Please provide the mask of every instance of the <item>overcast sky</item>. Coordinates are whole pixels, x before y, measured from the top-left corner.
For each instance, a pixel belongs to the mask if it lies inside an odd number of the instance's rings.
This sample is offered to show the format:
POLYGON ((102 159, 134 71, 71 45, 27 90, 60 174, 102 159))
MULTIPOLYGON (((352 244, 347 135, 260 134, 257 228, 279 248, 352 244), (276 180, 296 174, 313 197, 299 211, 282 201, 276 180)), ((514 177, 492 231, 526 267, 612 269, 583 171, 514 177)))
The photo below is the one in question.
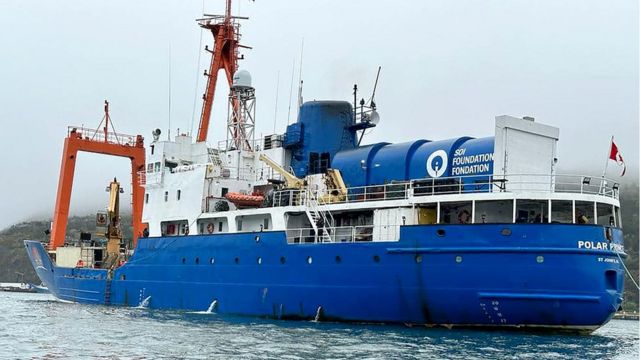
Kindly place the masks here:
MULTIPOLYGON (((233 13, 252 18, 242 26, 243 44, 254 47, 243 52, 245 59, 239 65, 251 72, 257 92, 257 135, 272 133, 275 119, 278 133, 285 131, 293 61, 299 66, 301 42, 304 38, 303 71, 304 99, 352 99, 352 85, 358 83, 364 98, 370 95, 378 65, 383 66, 376 98, 382 122, 364 141, 402 142, 420 138, 435 140, 466 135, 476 137, 493 136, 495 115, 534 116, 538 122, 560 127, 559 167, 568 171, 577 169, 601 174, 612 134, 629 166, 627 178, 636 176, 638 169, 638 1, 532 1, 370 1, 288 1, 235 1, 233 13), (280 85, 277 118, 275 108, 278 72, 280 85)), ((0 229, 22 219, 49 217, 53 214, 63 141, 68 125, 98 126, 104 99, 111 101, 112 118, 119 132, 144 135, 149 143, 151 130, 159 126, 166 135, 169 121, 169 66, 171 62, 171 133, 197 131, 204 82, 201 75, 210 58, 203 53, 198 64, 201 31, 194 20, 202 15, 203 0, 163 1, 63 1, 0 0, 0 151, 3 169, 0 173, 3 200, 0 209, 0 229)), ((82 153, 77 164, 72 213, 92 213, 106 206, 105 188, 112 177, 118 176, 129 191, 129 161, 82 153)), ((223 85, 217 93, 209 140, 225 138, 226 89, 223 85)), ((206 0, 205 13, 224 13, 224 0, 206 0)), ((204 32, 202 46, 212 43, 211 34, 204 32)), ((614 178, 618 169, 610 165, 609 175, 614 178)))

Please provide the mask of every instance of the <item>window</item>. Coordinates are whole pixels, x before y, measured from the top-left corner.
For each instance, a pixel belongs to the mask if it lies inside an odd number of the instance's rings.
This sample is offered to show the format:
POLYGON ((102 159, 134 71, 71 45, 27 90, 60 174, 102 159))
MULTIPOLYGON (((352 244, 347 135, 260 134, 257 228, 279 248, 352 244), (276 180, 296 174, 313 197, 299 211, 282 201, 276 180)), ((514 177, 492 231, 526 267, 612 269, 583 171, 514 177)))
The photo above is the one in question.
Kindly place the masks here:
POLYGON ((594 224, 594 203, 585 201, 575 201, 575 223, 580 224, 594 224))
POLYGON ((218 231, 221 232, 223 231, 223 222, 221 221, 222 222, 218 222, 218 231))
POLYGON ((607 226, 615 226, 615 223, 613 211, 613 206, 609 204, 597 203, 597 224, 607 226))
POLYGON ((440 223, 447 224, 466 224, 471 223, 471 216, 472 206, 471 202, 452 202, 450 203, 444 202, 440 204, 441 211, 440 212, 440 223))
POLYGON ((154 168, 154 164, 153 163, 149 163, 147 166, 147 172, 149 173, 153 173, 154 168))
POLYGON ((167 202, 168 200, 168 191, 165 191, 164 196, 164 201, 167 202))
POLYGON ((160 170, 161 164, 160 162, 156 162, 155 165, 155 172, 159 172, 160 170))
POLYGON ((221 197, 225 197, 225 196, 228 192, 229 189, 224 187, 221 190, 221 197))
POLYGON ((178 202, 181 198, 181 190, 177 190, 176 198, 178 202))
POLYGON ((622 224, 621 217, 620 208, 616 206, 614 208, 614 213, 615 217, 616 225, 618 228, 622 228, 622 224))
POLYGON ((270 229, 269 228, 269 218, 265 218, 264 221, 264 230, 270 229))
POLYGON ((476 201, 475 206, 474 223, 513 223, 513 200, 498 200, 496 201, 476 201))
POLYGON ((242 227, 243 223, 242 218, 239 218, 237 221, 237 229, 238 231, 242 231, 242 227))
POLYGON ((552 207, 551 216, 551 223, 573 223, 573 206, 572 201, 566 200, 551 200, 552 207))
POLYGON ((145 204, 148 204, 149 200, 149 194, 147 194, 149 193, 145 194, 145 204))
POLYGON ((516 223, 547 223, 549 219, 548 218, 548 200, 532 200, 526 199, 522 200, 518 199, 516 201, 516 223))

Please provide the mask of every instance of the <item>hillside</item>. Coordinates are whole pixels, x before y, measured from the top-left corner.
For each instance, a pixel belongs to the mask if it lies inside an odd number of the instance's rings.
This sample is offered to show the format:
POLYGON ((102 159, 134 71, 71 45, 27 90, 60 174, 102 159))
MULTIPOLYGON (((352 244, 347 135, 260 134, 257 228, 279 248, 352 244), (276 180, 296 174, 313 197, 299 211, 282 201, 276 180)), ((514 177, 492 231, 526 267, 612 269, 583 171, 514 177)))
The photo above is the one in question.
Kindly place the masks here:
MULTIPOLYGON (((44 230, 49 227, 49 221, 30 221, 14 225, 0 232, 0 282, 12 282, 17 281, 17 273, 24 273, 25 281, 40 283, 30 264, 25 252, 22 241, 28 239, 41 240, 45 239, 44 230)), ((622 214, 622 219, 625 235, 625 248, 629 256, 625 262, 634 277, 638 280, 639 221, 638 217, 639 201, 639 189, 637 184, 633 186, 626 186, 621 189, 623 196, 621 200, 622 214)), ((80 231, 95 231, 95 218, 92 214, 84 217, 70 217, 67 232, 68 236, 75 239, 79 238, 80 231)), ((629 279, 625 277, 625 298, 624 305, 625 309, 638 309, 639 297, 638 291, 629 279)), ((131 239, 131 227, 124 228, 125 238, 131 239)), ((130 217, 123 217, 123 224, 130 224, 130 217)))

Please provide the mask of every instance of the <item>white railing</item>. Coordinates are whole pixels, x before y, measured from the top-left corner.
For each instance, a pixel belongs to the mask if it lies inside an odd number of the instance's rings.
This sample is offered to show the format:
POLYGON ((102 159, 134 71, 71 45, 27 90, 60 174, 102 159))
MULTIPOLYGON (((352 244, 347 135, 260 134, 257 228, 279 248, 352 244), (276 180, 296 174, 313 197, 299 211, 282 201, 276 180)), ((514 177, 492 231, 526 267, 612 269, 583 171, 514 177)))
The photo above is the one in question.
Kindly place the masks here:
POLYGON ((102 130, 93 129, 81 127, 73 126, 68 126, 68 136, 76 135, 83 139, 95 141, 104 142, 115 144, 132 146, 136 146, 137 142, 137 136, 111 132, 106 133, 102 130))
POLYGON ((317 232, 324 231, 328 231, 328 234, 319 234, 312 228, 305 228, 287 229, 286 232, 287 242, 292 244, 297 243, 309 243, 332 242, 336 243, 347 242, 358 242, 373 241, 374 225, 366 225, 364 226, 352 226, 332 227, 325 230, 321 229, 317 232))
MULTIPOLYGON (((503 192, 515 193, 520 192, 557 193, 590 194, 605 196, 617 199, 619 184, 610 179, 580 175, 537 175, 516 174, 501 176, 469 176, 423 179, 395 183, 348 188, 345 196, 333 196, 321 193, 313 193, 320 205, 332 203, 353 203, 374 201, 407 199, 411 197, 451 194, 461 194, 503 192)), ((305 190, 282 190, 274 193, 274 206, 287 206, 306 205, 305 190)))

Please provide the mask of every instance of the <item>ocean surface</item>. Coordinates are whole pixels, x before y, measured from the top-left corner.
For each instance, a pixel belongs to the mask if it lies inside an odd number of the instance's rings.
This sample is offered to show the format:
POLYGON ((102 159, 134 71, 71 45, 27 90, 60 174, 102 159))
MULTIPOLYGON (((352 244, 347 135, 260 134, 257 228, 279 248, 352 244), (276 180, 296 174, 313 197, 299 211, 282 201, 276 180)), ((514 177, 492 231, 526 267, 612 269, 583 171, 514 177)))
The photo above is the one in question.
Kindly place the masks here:
POLYGON ((575 335, 526 333, 511 331, 448 330, 440 328, 324 323, 305 321, 279 321, 201 313, 150 310, 142 308, 121 308, 94 306, 61 302, 46 294, 0 293, 0 359, 261 359, 488 359, 638 359, 640 352, 639 325, 638 321, 614 320, 590 335, 575 335))

